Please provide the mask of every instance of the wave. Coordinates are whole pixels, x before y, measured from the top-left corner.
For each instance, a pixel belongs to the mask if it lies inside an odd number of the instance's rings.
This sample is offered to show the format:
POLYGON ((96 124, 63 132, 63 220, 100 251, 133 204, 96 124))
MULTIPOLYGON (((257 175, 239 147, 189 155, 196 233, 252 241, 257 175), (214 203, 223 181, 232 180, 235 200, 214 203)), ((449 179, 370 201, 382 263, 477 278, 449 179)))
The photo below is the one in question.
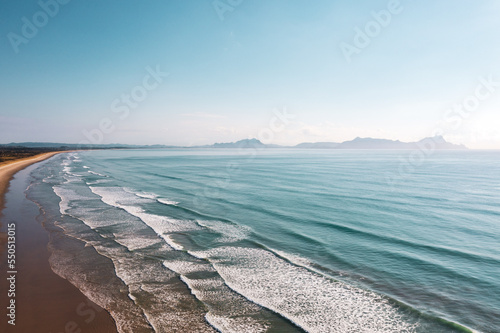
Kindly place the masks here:
MULTIPOLYGON (((245 332, 254 333, 267 332, 269 328, 278 324, 282 319, 266 309, 252 302, 229 288, 224 281, 209 262, 205 260, 197 259, 184 252, 179 258, 174 260, 165 260, 163 263, 164 266, 180 275, 181 279, 196 297, 200 301, 205 305, 208 311, 205 318, 211 325, 221 332, 245 332)), ((287 327, 286 332, 296 332, 290 324, 282 323, 283 326, 287 327)))
POLYGON ((151 199, 155 199, 159 196, 153 193, 140 191, 132 190, 134 189, 123 187, 125 188, 121 188, 126 192, 129 193, 141 198, 151 199))
POLYGON ((160 203, 171 206, 175 206, 179 205, 179 202, 178 202, 164 198, 162 198, 157 194, 150 192, 144 192, 135 190, 128 188, 124 188, 125 191, 129 193, 133 194, 141 198, 153 199, 160 203))
MULTIPOLYGON (((356 331, 383 332, 409 332, 422 331, 416 318, 424 315, 408 315, 405 305, 385 296, 331 278, 324 271, 314 269, 316 264, 298 255, 266 247, 260 238, 249 228, 229 220, 190 208, 156 194, 117 186, 99 186, 96 177, 69 177, 65 186, 54 186, 54 192, 61 198, 59 212, 79 219, 109 244, 116 243, 118 247, 105 246, 82 236, 88 243, 113 260, 119 277, 128 286, 128 294, 137 306, 144 308, 144 314, 156 331, 164 331, 168 326, 170 311, 175 311, 175 307, 164 305, 168 300, 168 279, 180 278, 194 296, 204 304, 204 319, 221 332, 263 332, 270 328, 266 321, 254 318, 266 318, 268 309, 305 330, 318 333, 356 331), (235 242, 255 247, 237 247, 235 242), (102 206, 93 203, 86 204, 86 200, 94 200, 102 206), (254 243, 257 237, 263 244, 254 243), (83 195, 77 185, 86 191, 83 195), (171 216, 161 215, 162 210, 171 216), (168 208, 157 204, 172 206, 168 208)), ((423 244, 361 228, 318 221, 322 228, 372 239, 379 243, 384 242, 431 252, 459 255, 456 250, 423 244)), ((301 244, 324 245, 321 241, 294 231, 292 227, 289 233, 301 244)), ((272 209, 263 211, 266 215, 288 221, 301 221, 286 213, 272 209)), ((497 263, 497 259, 465 252, 467 258, 497 263)), ((468 331, 461 326, 433 316, 433 319, 458 330, 468 331)), ((412 265, 421 265, 422 261, 411 261, 412 265)), ((240 208, 243 203, 230 202, 240 208)), ((70 232, 78 229, 65 229, 70 232)))
MULTIPOLYGON (((280 317, 273 318, 271 313, 229 289, 220 276, 213 276, 217 272, 205 259, 194 263, 195 258, 184 252, 178 252, 185 255, 184 260, 165 260, 163 266, 169 270, 177 273, 196 298, 204 304, 208 311, 205 316, 205 320, 214 327, 223 332, 265 332, 269 326, 268 322, 276 321, 280 317), (203 273, 205 277, 201 277, 199 273, 203 273)), ((148 321, 157 332, 175 329, 175 317, 164 308, 168 298, 165 294, 165 284, 157 285, 162 281, 168 281, 171 277, 153 266, 147 266, 150 260, 136 252, 138 248, 144 250, 143 243, 138 237, 136 233, 128 233, 126 228, 117 228, 110 239, 104 234, 100 234, 108 241, 112 241, 124 246, 130 251, 135 251, 133 256, 128 255, 119 247, 99 244, 94 241, 90 243, 102 254, 110 258, 114 263, 117 276, 127 285, 129 298, 139 307, 141 307, 148 321), (154 303, 150 306, 143 305, 147 294, 147 304, 154 303), (124 233, 128 241, 123 243, 124 233), (162 306, 153 305, 162 303, 162 306)), ((118 208, 134 216, 138 217, 146 224, 150 226, 175 249, 181 250, 172 239, 172 219, 161 217, 168 233, 163 229, 159 230, 151 219, 153 215, 142 212, 136 204, 150 202, 150 199, 138 198, 122 188, 96 188, 90 187, 91 192, 100 197, 103 204, 118 208)), ((64 211, 76 216, 87 225, 96 227, 94 219, 98 205, 92 204, 92 208, 72 208, 64 211)), ((70 189, 57 190, 63 201, 70 202, 94 199, 79 195, 76 190, 70 189)), ((120 216, 115 212, 110 212, 110 216, 103 216, 103 210, 97 215, 102 219, 112 222, 120 216)), ((205 327, 196 332, 208 331, 205 327)), ((148 246, 157 245, 153 240, 148 246)), ((167 301, 171 302, 172 295, 167 301)))
POLYGON ((235 332, 262 333, 267 332, 270 325, 261 319, 255 319, 263 316, 259 312, 263 309, 245 299, 228 288, 222 279, 218 278, 206 279, 190 279, 182 274, 181 280, 189 287, 196 298, 205 304, 208 308, 208 312, 205 317, 210 324, 221 332, 235 332), (216 292, 209 292, 213 290, 216 292))
POLYGON ((86 171, 91 174, 96 175, 102 177, 108 177, 108 176, 91 170, 86 171))
POLYGON ((388 299, 377 294, 338 282, 313 273, 304 268, 295 266, 262 249, 234 247, 224 247, 205 251, 197 251, 187 252, 197 257, 209 260, 230 288, 254 302, 284 316, 305 330, 318 333, 356 331, 383 332, 414 332, 418 324, 406 321, 403 314, 388 299))
MULTIPOLYGON (((79 225, 72 221, 64 219, 59 223, 67 234, 83 241, 94 248, 99 254, 108 258, 112 261, 116 275, 125 284, 125 289, 121 288, 120 293, 126 292, 127 298, 136 305, 132 308, 115 294, 110 297, 108 290, 98 290, 108 286, 101 281, 97 283, 80 278, 87 274, 75 274, 67 270, 63 276, 71 281, 90 298, 111 312, 117 323, 119 332, 151 331, 151 326, 156 332, 178 331, 215 332, 204 320, 204 311, 190 294, 181 290, 182 281, 175 282, 175 274, 159 264, 158 260, 149 258, 154 252, 144 250, 148 247, 155 247, 157 252, 165 256, 167 252, 172 251, 163 241, 151 232, 153 238, 147 235, 148 226, 130 220, 130 215, 121 209, 111 209, 88 189, 88 195, 82 195, 77 191, 83 191, 85 187, 67 183, 74 188, 60 188, 56 190, 62 201, 72 204, 64 212, 85 225, 79 225), (84 202, 97 201, 88 206, 84 202), (120 301, 120 307, 112 303, 120 301), (95 231, 86 230, 85 227, 90 228, 95 231), (112 230, 107 232, 102 227, 112 230), (172 306, 172 311, 165 310, 172 306), (146 322, 140 318, 144 315, 146 322), (163 244, 161 248, 158 247, 159 243, 163 244), (101 223, 107 223, 106 227, 101 223)), ((67 265, 63 263, 57 267, 63 268, 67 265)))
POLYGON ((197 220, 196 222, 201 226, 222 235, 216 239, 221 243, 230 243, 235 242, 241 240, 248 239, 251 232, 251 229, 247 227, 234 224, 226 223, 221 221, 215 220, 197 220))
POLYGON ((181 203, 179 202, 178 202, 171 200, 163 198, 157 198, 157 201, 160 203, 167 205, 173 206, 177 206, 181 203))
MULTIPOLYGON (((352 273, 335 271, 329 269, 307 259, 299 255, 287 253, 287 252, 269 248, 263 245, 259 245, 264 249, 274 254, 278 257, 296 266, 302 267, 314 273, 316 273, 329 279, 333 276, 338 276, 342 282, 349 284, 353 284, 352 280, 343 281, 342 279, 344 275, 349 276, 353 275, 352 273)), ((481 333, 481 332, 473 330, 452 321, 422 312, 394 298, 388 297, 387 299, 392 303, 400 307, 402 311, 409 313, 414 318, 420 318, 424 319, 424 323, 419 319, 420 323, 424 325, 432 325, 431 323, 437 323, 443 327, 447 332, 450 330, 454 332, 473 333, 481 333)), ((363 277, 358 277, 357 280, 366 279, 363 277)), ((418 333, 423 329, 417 329, 418 333)), ((439 297, 443 298, 443 294, 439 297)), ((424 328, 425 331, 428 328, 424 328)))
MULTIPOLYGON (((372 332, 413 332, 417 324, 405 322, 397 306, 390 304, 388 299, 376 294, 338 282, 316 274, 302 267, 290 264, 267 251, 258 249, 246 249, 234 247, 223 247, 225 248, 198 252, 187 251, 195 257, 209 260, 223 278, 226 285, 248 299, 285 317, 304 329, 313 332, 330 332, 331 324, 337 327, 358 329, 362 327, 369 327, 372 332), (293 276, 292 281, 298 280, 303 281, 298 296, 296 286, 289 280, 277 285, 269 280, 244 281, 231 275, 236 272, 246 271, 247 275, 269 276, 269 266, 276 272, 275 281, 279 281, 278 276, 293 276), (341 313, 348 318, 342 321, 327 309, 337 309, 343 307, 341 313), (251 287, 258 285, 265 288, 266 292, 256 293, 251 287), (238 263, 233 266, 224 264, 229 260, 238 263), (359 309, 363 309, 363 315, 359 316, 354 315, 359 309), (280 295, 272 295, 271 290, 280 290, 280 295), (328 294, 320 297, 315 290, 328 294), (288 295, 283 294, 282 290, 288 290, 288 295), (305 303, 309 308, 302 311, 305 303), (227 267, 236 267, 232 271, 227 267), (212 251, 219 251, 214 256, 212 251), (301 306, 296 302, 300 299, 301 306), (275 299, 287 300, 281 302, 275 299), (302 309, 296 312, 292 309, 302 309), (214 257, 218 258, 214 263, 214 257), (252 259, 255 264, 251 264, 252 259)), ((203 229, 197 228, 186 228, 186 221, 182 222, 183 228, 179 229, 175 219, 147 213, 137 205, 154 201, 155 196, 149 195, 140 196, 120 187, 89 187, 93 193, 99 195, 104 203, 122 209, 139 218, 150 227, 174 249, 183 251, 185 247, 177 242, 172 236, 176 233, 203 229)), ((196 220, 199 227, 211 230, 222 235, 217 241, 225 243, 248 239, 250 229, 219 221, 205 220, 196 220)), ((194 273, 181 267, 178 262, 174 264, 164 262, 166 267, 181 274, 184 282, 192 289, 196 297, 206 303, 203 292, 195 288, 192 281, 183 274, 194 273)), ((209 314, 206 319, 215 327, 227 327, 226 317, 209 314)), ((283 252, 282 256, 301 265, 307 264, 283 252)))
POLYGON ((174 249, 178 251, 184 251, 184 246, 173 239, 172 235, 165 235, 165 239, 167 243, 170 246, 174 249))
POLYGON ((199 225, 193 221, 187 220, 180 220, 145 212, 142 208, 138 206, 141 202, 145 203, 150 202, 148 198, 140 198, 120 187, 100 187, 90 186, 90 190, 95 194, 99 196, 103 202, 111 206, 123 209, 130 214, 140 219, 145 224, 155 231, 157 235, 164 239, 166 243, 172 246, 171 240, 168 234, 175 232, 182 232, 196 230, 200 229, 199 225))

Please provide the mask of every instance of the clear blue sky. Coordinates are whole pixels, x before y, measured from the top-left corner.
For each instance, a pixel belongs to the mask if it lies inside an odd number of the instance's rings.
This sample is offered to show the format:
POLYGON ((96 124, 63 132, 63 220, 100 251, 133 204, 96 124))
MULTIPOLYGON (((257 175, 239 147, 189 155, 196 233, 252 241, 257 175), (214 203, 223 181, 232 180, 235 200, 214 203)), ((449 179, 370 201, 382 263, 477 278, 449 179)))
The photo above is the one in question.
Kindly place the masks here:
POLYGON ((34 0, 0 2, 0 143, 26 141, 81 142, 89 134, 94 141, 147 144, 199 144, 230 141, 253 137, 280 144, 321 141, 340 141, 367 136, 411 141, 430 136, 437 131, 450 141, 474 148, 500 148, 500 85, 484 86, 480 79, 500 82, 500 4, 497 0, 421 1, 400 0, 398 7, 389 1, 367 0, 354 1, 315 0, 220 0, 216 9, 212 0, 111 1, 75 0, 59 5, 55 14, 54 0, 44 0, 46 11, 34 0), (276 110, 284 110, 295 117, 285 124, 274 121, 276 110), (376 23, 372 12, 390 12, 390 22, 376 23), (369 45, 360 44, 357 28, 364 31, 370 27, 369 45), (158 68, 170 74, 156 81, 147 75, 158 68), (451 106, 469 102, 468 111, 452 111, 451 106), (345 54, 346 44, 356 48, 356 53, 345 54), (132 92, 136 95, 127 103, 124 98, 132 92))

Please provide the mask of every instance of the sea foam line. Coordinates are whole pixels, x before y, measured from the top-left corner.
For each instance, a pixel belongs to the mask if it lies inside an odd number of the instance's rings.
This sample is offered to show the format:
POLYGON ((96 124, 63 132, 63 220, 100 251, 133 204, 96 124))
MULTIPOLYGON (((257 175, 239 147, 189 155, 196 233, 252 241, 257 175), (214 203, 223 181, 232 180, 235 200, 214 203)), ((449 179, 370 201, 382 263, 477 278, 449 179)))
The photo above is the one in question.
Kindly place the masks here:
POLYGON ((225 247, 206 251, 188 252, 196 257, 208 259, 229 287, 250 300, 283 316, 309 332, 325 333, 336 332, 415 332, 416 325, 406 322, 396 307, 389 303, 388 299, 374 293, 323 277, 304 268, 295 266, 277 257, 270 252, 262 249, 231 247, 225 247))
MULTIPOLYGON (((311 332, 342 332, 356 330, 375 332, 412 332, 414 327, 404 322, 395 307, 388 303, 387 299, 370 292, 332 281, 312 273, 304 268, 297 267, 264 250, 226 247, 203 252, 192 253, 197 257, 208 259, 230 288, 255 303, 279 313, 301 327, 311 332)), ((112 187, 90 187, 91 191, 99 196, 104 203, 123 209, 132 215, 138 217, 168 243, 172 243, 167 233, 192 230, 193 225, 186 225, 185 222, 147 213, 137 205, 140 201, 122 188, 112 187)))
POLYGON ((180 203, 166 198, 161 198, 158 194, 150 192, 138 191, 128 188, 124 188, 122 189, 128 193, 130 193, 136 195, 137 197, 155 200, 160 203, 163 204, 167 205, 176 206, 180 203))
POLYGON ((180 220, 154 214, 147 213, 138 205, 142 202, 150 202, 149 199, 141 199, 120 187, 94 187, 90 186, 91 191, 100 197, 103 202, 111 206, 123 209, 130 214, 137 217, 148 226, 169 245, 174 248, 178 248, 179 244, 172 242, 172 239, 168 235, 174 232, 182 232, 201 229, 195 222, 187 220, 180 220))

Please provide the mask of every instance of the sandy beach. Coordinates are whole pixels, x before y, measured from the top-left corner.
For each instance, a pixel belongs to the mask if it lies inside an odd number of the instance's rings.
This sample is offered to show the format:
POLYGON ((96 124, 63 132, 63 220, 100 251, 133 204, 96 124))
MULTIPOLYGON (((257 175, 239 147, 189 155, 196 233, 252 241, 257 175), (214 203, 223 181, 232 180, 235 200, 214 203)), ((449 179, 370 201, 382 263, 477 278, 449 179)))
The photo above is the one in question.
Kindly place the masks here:
POLYGON ((48 248, 49 240, 49 234, 35 218, 39 213, 39 208, 32 202, 26 199, 24 195, 25 185, 28 170, 20 171, 31 165, 49 158, 60 152, 52 152, 0 165, 0 205, 2 212, 0 219, 1 242, 0 251, 0 268, 4 277, 7 273, 6 236, 5 232, 8 225, 16 224, 16 273, 15 290, 16 316, 15 325, 9 324, 6 310, 8 303, 12 298, 7 296, 7 291, 13 286, 8 283, 6 278, 2 278, 0 282, 0 290, 4 291, 0 297, 0 304, 2 309, 2 320, 0 320, 0 331, 7 332, 116 332, 116 326, 110 314, 91 301, 69 282, 52 271, 49 260, 51 254, 48 248))
MULTIPOLYGON (((1 215, 4 205, 5 194, 8 189, 10 181, 15 173, 35 163, 42 161, 51 157, 61 152, 51 152, 34 156, 27 158, 20 159, 10 162, 0 163, 0 231, 2 226, 1 215)), ((4 245, 6 240, 6 236, 4 233, 0 233, 0 255, 2 255, 4 250, 4 245)))
POLYGON ((5 193, 8 188, 9 183, 14 174, 32 164, 42 161, 62 152, 50 152, 23 159, 15 160, 16 161, 0 164, 0 212, 4 206, 4 201, 5 193))

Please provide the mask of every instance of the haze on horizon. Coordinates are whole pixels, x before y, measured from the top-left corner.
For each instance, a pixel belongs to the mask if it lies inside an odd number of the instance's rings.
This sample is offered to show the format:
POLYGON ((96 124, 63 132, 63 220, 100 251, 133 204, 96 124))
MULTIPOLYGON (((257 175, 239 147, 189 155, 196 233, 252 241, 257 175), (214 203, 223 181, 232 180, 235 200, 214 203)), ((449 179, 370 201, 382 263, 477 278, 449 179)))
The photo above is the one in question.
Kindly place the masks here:
POLYGON ((465 1, 362 0, 357 2, 320 0, 313 3, 303 0, 207 0, 187 1, 177 0, 140 2, 129 0, 115 1, 27 0, 20 2, 3 1, 0 5, 0 101, 0 143, 38 141, 77 143, 87 140, 103 143, 197 145, 257 138, 266 143, 292 145, 304 142, 341 142, 360 137, 384 138, 409 142, 440 134, 449 142, 480 149, 500 149, 500 44, 496 43, 500 32, 500 2, 493 0, 465 1))

